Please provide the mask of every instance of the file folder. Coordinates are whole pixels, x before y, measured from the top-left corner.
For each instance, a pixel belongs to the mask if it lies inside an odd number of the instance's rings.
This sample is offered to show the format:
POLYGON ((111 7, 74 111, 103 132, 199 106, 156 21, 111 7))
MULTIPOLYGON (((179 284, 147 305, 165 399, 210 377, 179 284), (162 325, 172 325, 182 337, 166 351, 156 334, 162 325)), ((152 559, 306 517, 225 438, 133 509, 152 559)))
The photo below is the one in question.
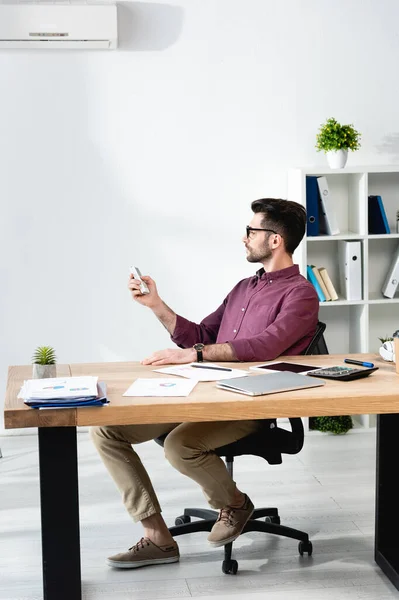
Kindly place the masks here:
POLYGON ((319 236, 319 191, 317 181, 317 177, 313 176, 306 176, 306 199, 307 221, 307 236, 319 236))
POLYGON ((341 291, 347 300, 351 301, 362 300, 362 256, 361 241, 341 241, 338 243, 339 257, 339 266, 341 286, 341 291))
POLYGON ((368 228, 369 234, 389 234, 390 230, 387 219, 383 203, 381 196, 373 195, 369 195, 368 200, 368 228))
POLYGON ((382 290, 383 295, 388 298, 394 298, 396 292, 398 288, 399 282, 399 246, 389 268, 382 290))
POLYGON ((334 203, 331 197, 326 177, 322 176, 317 178, 317 181, 320 194, 320 207, 319 222, 320 224, 319 229, 320 233, 324 233, 328 235, 338 235, 340 232, 338 225, 334 203))

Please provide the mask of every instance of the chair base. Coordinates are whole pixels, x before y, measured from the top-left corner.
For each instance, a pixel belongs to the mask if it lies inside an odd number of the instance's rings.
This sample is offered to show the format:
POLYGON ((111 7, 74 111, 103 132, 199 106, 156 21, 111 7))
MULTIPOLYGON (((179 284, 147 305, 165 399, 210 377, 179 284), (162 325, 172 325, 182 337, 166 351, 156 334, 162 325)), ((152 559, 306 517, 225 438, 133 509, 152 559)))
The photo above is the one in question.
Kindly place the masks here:
MULTIPOLYGON (((254 510, 252 517, 247 523, 242 533, 257 531, 281 536, 299 540, 298 550, 301 556, 306 552, 310 557, 312 553, 312 543, 310 542, 308 534, 299 530, 281 525, 277 508, 260 508, 254 510), (264 517, 265 521, 256 520, 264 517)), ((174 527, 168 528, 173 537, 185 534, 211 530, 218 516, 218 512, 210 509, 190 508, 184 509, 184 514, 176 518, 174 527), (198 517, 198 521, 191 522, 191 517, 198 517)), ((237 561, 231 558, 232 554, 232 542, 224 546, 225 555, 222 567, 222 571, 226 574, 236 574, 238 569, 238 565, 237 561)))

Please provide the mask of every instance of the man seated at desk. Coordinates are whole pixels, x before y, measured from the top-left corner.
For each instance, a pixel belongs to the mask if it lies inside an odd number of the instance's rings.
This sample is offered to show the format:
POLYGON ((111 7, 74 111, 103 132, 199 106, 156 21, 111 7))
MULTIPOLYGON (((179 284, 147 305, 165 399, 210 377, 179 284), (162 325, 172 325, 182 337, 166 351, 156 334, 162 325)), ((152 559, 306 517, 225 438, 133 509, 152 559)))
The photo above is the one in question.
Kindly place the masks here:
MULTIPOLYGON (((243 239, 248 261, 264 265, 254 276, 241 280, 226 297, 219 307, 198 325, 174 313, 160 298, 155 282, 149 277, 142 277, 149 289, 149 294, 141 294, 139 281, 131 276, 128 286, 134 300, 150 309, 171 334, 171 339, 181 348, 158 351, 142 362, 154 366, 202 361, 269 361, 281 355, 297 355, 302 353, 311 341, 317 327, 319 303, 315 289, 299 272, 298 265, 293 264, 292 254, 302 240, 306 225, 306 212, 304 207, 294 202, 277 199, 263 199, 252 202, 253 217, 243 239)), ((132 446, 168 434, 164 444, 165 456, 176 469, 199 484, 211 507, 221 511, 207 539, 212 546, 221 546, 234 540, 240 535, 254 508, 248 496, 238 489, 220 457, 215 454, 214 449, 234 442, 256 430, 258 421, 238 421, 132 425, 95 427, 91 429, 92 440, 121 493, 126 509, 135 522, 140 521, 144 528, 144 537, 130 549, 107 559, 107 564, 118 568, 131 568, 179 561, 179 550, 162 517, 160 505, 146 470, 132 446)))

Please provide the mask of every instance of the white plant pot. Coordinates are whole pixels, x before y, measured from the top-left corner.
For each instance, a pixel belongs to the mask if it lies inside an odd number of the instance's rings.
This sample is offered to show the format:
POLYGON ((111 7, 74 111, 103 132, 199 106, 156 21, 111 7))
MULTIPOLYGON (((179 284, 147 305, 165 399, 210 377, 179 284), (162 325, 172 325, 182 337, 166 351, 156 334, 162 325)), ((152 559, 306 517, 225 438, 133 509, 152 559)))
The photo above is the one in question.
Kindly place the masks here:
POLYGON ((37 364, 33 364, 33 379, 37 379, 50 378, 56 377, 56 364, 46 365, 37 364))
POLYGON ((331 169, 340 169, 345 167, 347 161, 348 153, 348 149, 342 149, 334 151, 330 151, 326 153, 328 164, 331 169))

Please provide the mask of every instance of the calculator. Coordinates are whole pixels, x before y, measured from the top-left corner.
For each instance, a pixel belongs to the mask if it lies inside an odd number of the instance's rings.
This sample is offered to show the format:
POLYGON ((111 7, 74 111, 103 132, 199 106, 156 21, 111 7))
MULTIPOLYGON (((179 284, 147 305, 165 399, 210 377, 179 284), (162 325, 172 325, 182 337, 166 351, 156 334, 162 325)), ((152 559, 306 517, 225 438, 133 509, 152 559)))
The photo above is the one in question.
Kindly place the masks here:
POLYGON ((366 377, 370 375, 374 371, 378 370, 378 367, 368 368, 355 368, 339 366, 332 366, 334 367, 329 367, 317 369, 307 373, 307 375, 317 377, 342 381, 348 381, 366 377))

